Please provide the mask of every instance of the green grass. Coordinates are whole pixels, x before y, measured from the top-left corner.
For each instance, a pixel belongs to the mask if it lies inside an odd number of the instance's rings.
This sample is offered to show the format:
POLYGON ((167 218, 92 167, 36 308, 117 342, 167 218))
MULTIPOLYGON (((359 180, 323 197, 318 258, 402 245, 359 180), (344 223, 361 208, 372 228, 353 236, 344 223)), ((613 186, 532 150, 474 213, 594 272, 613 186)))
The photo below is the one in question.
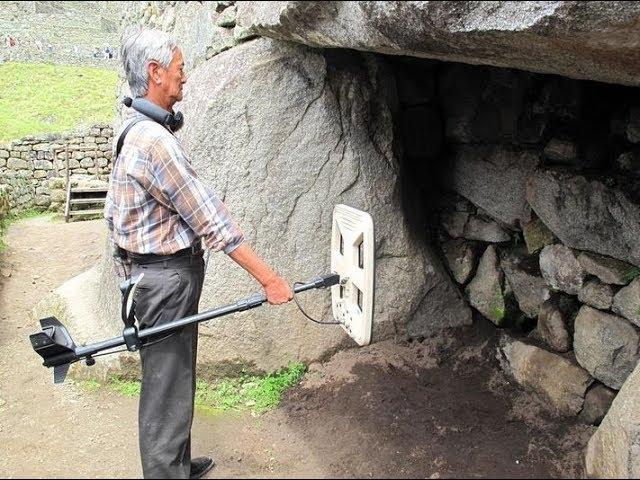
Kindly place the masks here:
POLYGON ((132 397, 140 395, 141 385, 140 381, 135 381, 125 380, 117 378, 112 378, 109 383, 108 387, 124 396, 132 397))
POLYGON ((83 380, 76 382, 83 388, 91 392, 94 392, 100 389, 101 385, 99 381, 91 379, 87 380, 83 380))
MULTIPOLYGON (((290 363, 288 366, 265 376, 243 376, 236 378, 222 378, 213 383, 209 383, 203 380, 197 380, 196 385, 195 406, 206 413, 214 414, 230 411, 250 411, 254 414, 261 414, 277 406, 281 399, 282 394, 289 388, 298 383, 306 371, 306 366, 302 363, 290 363)), ((139 381, 133 381, 112 377, 106 387, 125 396, 139 396, 141 384, 139 381)), ((88 390, 93 391, 97 389, 95 382, 80 381, 80 385, 88 390)))
POLYGON ((117 72, 112 70, 88 67, 12 62, 0 64, 0 143, 6 142, 26 136, 47 133, 59 133, 89 126, 96 123, 109 123, 113 120, 117 79, 117 72))

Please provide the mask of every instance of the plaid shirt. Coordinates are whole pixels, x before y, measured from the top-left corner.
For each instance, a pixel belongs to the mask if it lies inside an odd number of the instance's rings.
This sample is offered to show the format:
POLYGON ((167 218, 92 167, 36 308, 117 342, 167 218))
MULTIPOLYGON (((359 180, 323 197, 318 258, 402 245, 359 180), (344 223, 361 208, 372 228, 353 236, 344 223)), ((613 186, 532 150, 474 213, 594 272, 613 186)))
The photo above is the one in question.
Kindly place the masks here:
MULTIPOLYGON (((198 179, 183 148, 171 132, 156 122, 150 120, 138 123, 129 130, 120 154, 113 166, 104 212, 109 232, 109 238, 114 254, 115 269, 118 276, 126 276, 129 272, 129 265, 118 256, 116 246, 133 253, 166 255, 191 246, 201 237, 206 247, 214 251, 222 250, 229 254, 244 241, 243 233, 231 218, 226 207, 214 192, 198 179)), ((145 116, 132 109, 120 132, 134 119, 145 116)))

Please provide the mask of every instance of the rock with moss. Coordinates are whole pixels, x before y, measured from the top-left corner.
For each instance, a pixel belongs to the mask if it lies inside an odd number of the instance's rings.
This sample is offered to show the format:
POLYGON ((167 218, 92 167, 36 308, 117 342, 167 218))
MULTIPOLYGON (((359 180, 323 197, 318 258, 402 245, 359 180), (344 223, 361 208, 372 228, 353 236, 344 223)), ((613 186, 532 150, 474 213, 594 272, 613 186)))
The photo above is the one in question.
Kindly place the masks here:
POLYGON ((498 326, 502 326, 506 324, 507 320, 507 306, 503 287, 504 283, 503 271, 499 267, 499 262, 495 247, 490 244, 486 249, 480 260, 476 274, 474 278, 470 283, 465 290, 468 296, 470 304, 475 308, 483 315, 498 326))
POLYGON ((552 231, 547 228, 543 221, 537 218, 526 223, 523 227, 523 236, 529 253, 536 253, 546 246, 555 243, 556 238, 552 231))
POLYGON ((614 258, 590 252, 584 251, 577 256, 579 262, 586 272, 597 277, 604 283, 616 285, 626 285, 636 277, 640 275, 640 268, 614 258))

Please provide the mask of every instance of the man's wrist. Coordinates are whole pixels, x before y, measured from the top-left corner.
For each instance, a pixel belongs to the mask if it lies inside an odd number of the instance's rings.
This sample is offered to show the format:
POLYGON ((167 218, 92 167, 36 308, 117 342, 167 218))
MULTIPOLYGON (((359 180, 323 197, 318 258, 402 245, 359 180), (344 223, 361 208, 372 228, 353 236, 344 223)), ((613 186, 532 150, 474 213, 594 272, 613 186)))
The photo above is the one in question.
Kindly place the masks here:
POLYGON ((273 271, 271 271, 262 279, 260 279, 260 282, 263 287, 267 286, 274 280, 278 277, 277 273, 273 271))

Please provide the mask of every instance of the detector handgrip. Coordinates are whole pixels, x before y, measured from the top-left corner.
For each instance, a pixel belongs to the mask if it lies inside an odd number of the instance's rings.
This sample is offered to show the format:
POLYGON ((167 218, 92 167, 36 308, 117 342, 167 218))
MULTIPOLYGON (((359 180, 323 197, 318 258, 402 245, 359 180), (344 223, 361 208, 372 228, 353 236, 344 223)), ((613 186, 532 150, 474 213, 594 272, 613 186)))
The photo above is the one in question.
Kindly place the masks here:
MULTIPOLYGON (((304 291, 317 288, 326 288, 338 284, 340 280, 340 276, 334 273, 330 273, 315 278, 305 283, 297 283, 294 287, 294 293, 298 293, 304 291)), ((235 311, 243 311, 258 307, 268 301, 265 295, 256 293, 250 297, 237 301, 235 305, 235 311)))

